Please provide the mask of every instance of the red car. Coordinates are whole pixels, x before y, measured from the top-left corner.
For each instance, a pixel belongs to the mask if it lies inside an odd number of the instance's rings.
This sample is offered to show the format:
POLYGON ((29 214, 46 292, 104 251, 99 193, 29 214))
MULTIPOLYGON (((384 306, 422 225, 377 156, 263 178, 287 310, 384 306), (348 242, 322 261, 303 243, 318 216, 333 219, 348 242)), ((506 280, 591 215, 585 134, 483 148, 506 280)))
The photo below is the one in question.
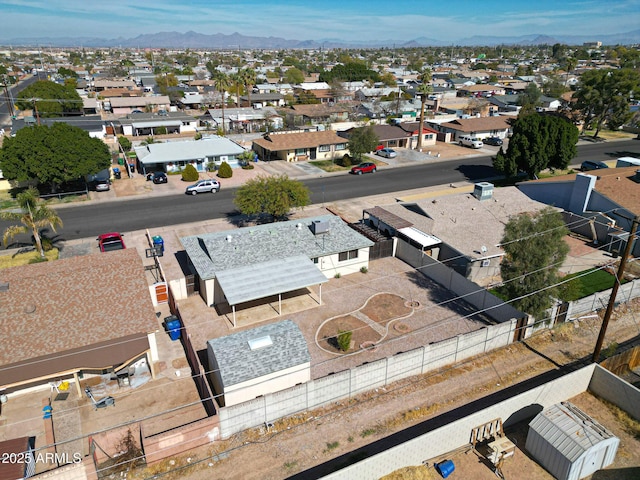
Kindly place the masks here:
POLYGON ((376 164, 372 162, 365 162, 351 168, 351 173, 360 175, 363 173, 375 173, 376 171, 376 164))
POLYGON ((104 252, 116 250, 125 249, 126 247, 121 234, 116 232, 101 234, 97 239, 99 243, 100 252, 104 252))

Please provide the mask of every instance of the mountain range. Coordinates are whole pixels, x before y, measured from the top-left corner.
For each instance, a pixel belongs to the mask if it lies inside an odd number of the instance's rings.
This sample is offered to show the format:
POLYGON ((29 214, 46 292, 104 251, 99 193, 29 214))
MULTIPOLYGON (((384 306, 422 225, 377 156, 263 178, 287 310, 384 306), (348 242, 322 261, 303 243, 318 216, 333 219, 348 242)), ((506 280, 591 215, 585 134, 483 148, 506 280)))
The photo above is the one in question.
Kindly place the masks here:
POLYGON ((357 48, 404 48, 438 46, 451 46, 542 45, 552 45, 558 43, 570 45, 581 45, 586 42, 600 41, 604 45, 627 45, 640 43, 640 29, 629 32, 603 35, 550 35, 534 34, 518 36, 474 36, 463 38, 453 42, 424 37, 420 37, 410 40, 397 40, 389 39, 372 42, 360 41, 349 41, 337 39, 305 40, 286 39, 272 36, 268 37, 248 36, 237 33, 229 34, 205 34, 189 31, 184 33, 176 32, 161 32, 153 34, 143 34, 130 39, 121 37, 112 39, 92 37, 31 37, 15 38, 1 43, 12 46, 91 47, 196 49, 306 49, 357 48))

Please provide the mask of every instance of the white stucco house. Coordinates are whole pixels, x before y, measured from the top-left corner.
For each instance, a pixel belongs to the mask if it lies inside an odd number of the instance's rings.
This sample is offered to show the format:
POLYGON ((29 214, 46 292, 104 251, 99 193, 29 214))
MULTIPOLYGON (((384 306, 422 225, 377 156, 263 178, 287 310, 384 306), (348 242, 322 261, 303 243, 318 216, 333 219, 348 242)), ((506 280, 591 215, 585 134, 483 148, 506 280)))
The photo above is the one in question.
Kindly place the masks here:
POLYGON ((144 145, 134 148, 137 158, 139 172, 143 174, 156 171, 179 171, 188 164, 192 164, 198 171, 207 171, 208 165, 214 163, 218 165, 224 160, 233 167, 239 165, 237 157, 246 150, 228 138, 212 135, 199 140, 177 141, 144 145))
POLYGON ((209 362, 210 380, 220 406, 231 406, 251 400, 259 396, 280 391, 309 381, 311 377, 310 370, 311 358, 304 336, 296 324, 291 319, 265 325, 207 341, 207 353, 209 362))
MULTIPOLYGON (((253 226, 180 238, 188 258, 188 267, 195 278, 201 296, 208 306, 228 304, 232 309, 234 326, 236 306, 252 301, 274 297, 280 298, 282 294, 316 285, 320 286, 318 303, 321 304, 321 285, 338 274, 343 275, 358 272, 369 265, 369 249, 374 243, 354 230, 339 217, 331 214, 315 217, 253 226)), ((176 285, 173 290, 177 300, 186 295, 186 285, 176 285)))

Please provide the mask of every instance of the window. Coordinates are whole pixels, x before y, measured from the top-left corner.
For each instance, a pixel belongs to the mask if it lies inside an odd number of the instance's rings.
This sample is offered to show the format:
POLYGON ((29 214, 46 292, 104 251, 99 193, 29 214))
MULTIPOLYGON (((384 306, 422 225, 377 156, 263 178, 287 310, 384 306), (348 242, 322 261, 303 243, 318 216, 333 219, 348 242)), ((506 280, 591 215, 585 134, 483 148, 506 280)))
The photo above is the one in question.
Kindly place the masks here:
POLYGON ((317 257, 315 258, 312 259, 312 260, 314 264, 318 264, 319 262, 319 258, 317 257))
POLYGON ((335 149, 338 151, 347 149, 346 148, 346 144, 344 143, 339 143, 341 144, 336 144, 335 149))
POLYGON ((339 253, 339 262, 355 259, 359 258, 358 257, 358 251, 357 249, 346 252, 343 252, 339 253))
POLYGON ((295 154, 298 155, 304 155, 306 154, 306 150, 305 148, 301 148, 299 149, 295 149, 295 154))
POLYGON ((321 152, 326 152, 330 151, 330 145, 321 145, 318 147, 318 151, 321 152))

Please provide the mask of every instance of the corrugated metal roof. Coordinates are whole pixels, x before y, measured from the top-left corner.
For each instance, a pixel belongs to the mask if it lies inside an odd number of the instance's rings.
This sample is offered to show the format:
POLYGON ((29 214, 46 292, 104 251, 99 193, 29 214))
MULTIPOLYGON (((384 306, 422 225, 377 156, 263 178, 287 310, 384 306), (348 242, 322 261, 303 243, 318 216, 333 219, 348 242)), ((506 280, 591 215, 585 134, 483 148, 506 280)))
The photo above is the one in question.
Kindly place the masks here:
POLYGON ((572 462, 576 460, 585 452, 602 441, 615 437, 612 433, 569 402, 563 402, 548 408, 536 416, 528 426, 535 431, 554 447, 560 454, 572 462))
POLYGON ((434 236, 425 233, 413 227, 402 228, 398 231, 402 234, 413 240, 418 243, 423 247, 427 247, 440 244, 442 243, 441 240, 434 236))
POLYGON ((309 363, 311 359, 304 337, 296 324, 289 319, 279 322, 217 338, 208 341, 208 350, 214 354, 218 365, 220 377, 225 388, 280 371, 309 363), (248 341, 259 339, 268 335, 272 344, 252 350, 248 341))
POLYGON ((292 291, 297 289, 328 282, 328 280, 313 263, 309 258, 303 255, 270 261, 259 264, 253 264, 221 272, 217 276, 218 281, 229 304, 233 305, 281 293, 292 291))

